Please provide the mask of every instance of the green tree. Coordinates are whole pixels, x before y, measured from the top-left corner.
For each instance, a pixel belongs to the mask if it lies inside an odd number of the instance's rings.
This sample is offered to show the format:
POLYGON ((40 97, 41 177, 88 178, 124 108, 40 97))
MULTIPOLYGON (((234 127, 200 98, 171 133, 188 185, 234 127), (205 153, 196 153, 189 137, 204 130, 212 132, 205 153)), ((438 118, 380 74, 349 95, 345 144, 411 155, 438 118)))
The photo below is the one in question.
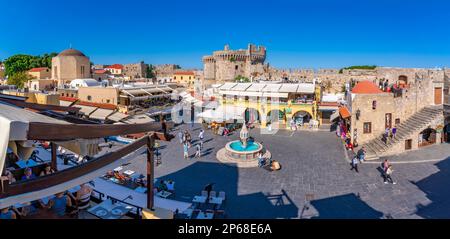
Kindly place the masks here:
POLYGON ((246 77, 239 75, 236 77, 235 78, 235 82, 240 83, 246 83, 251 82, 249 81, 251 80, 246 77))
POLYGON ((14 55, 10 57, 4 61, 5 69, 5 73, 7 76, 11 76, 17 73, 24 71, 26 71, 32 68, 39 67, 46 67, 51 68, 51 64, 52 58, 56 56, 57 54, 58 53, 53 53, 47 54, 47 53, 41 56, 35 56, 22 54, 14 55))
POLYGON ((343 70, 356 69, 372 70, 376 68, 378 66, 374 65, 354 65, 356 66, 351 66, 340 69, 339 72, 341 75, 343 72, 343 70))
POLYGON ((19 89, 24 88, 25 83, 30 80, 34 78, 26 72, 24 71, 22 71, 14 74, 8 78, 7 83, 10 85, 16 85, 19 89))
POLYGON ((154 66, 151 64, 147 64, 147 67, 146 78, 154 78, 155 76, 155 71, 154 73, 155 69, 154 66))

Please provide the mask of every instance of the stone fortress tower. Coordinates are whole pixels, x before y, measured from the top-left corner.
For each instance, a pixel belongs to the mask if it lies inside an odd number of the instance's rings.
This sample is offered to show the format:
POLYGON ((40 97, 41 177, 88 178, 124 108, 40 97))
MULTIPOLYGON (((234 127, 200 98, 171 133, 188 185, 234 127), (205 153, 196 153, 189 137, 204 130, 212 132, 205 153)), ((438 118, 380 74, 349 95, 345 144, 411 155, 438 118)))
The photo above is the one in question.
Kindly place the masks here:
POLYGON ((212 56, 203 56, 204 70, 204 80, 206 84, 219 83, 234 81, 235 78, 240 75, 251 79, 255 75, 264 73, 266 67, 264 64, 266 57, 266 50, 264 46, 256 46, 252 44, 249 44, 247 49, 230 50, 229 45, 225 45, 224 49, 219 51, 214 51, 212 56))

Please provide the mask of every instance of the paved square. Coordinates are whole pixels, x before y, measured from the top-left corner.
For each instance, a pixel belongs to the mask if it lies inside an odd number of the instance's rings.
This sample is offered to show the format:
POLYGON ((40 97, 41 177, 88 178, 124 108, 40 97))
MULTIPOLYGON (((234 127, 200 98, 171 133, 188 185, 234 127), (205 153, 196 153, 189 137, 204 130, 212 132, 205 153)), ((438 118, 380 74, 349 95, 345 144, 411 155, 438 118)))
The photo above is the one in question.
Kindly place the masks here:
MULTIPOLYGON (((249 133, 272 152, 273 158, 281 162, 282 170, 277 172, 271 172, 258 168, 239 168, 222 164, 215 159, 216 153, 229 141, 238 139, 238 131, 229 137, 212 135, 210 131, 205 131, 205 143, 201 158, 183 159, 182 146, 176 138, 169 142, 161 142, 162 164, 155 169, 155 176, 161 179, 173 179, 176 183, 176 193, 173 199, 190 202, 195 195, 199 195, 206 184, 215 182, 214 191, 225 191, 227 199, 224 208, 229 218, 381 218, 390 216, 394 218, 450 218, 450 160, 427 162, 405 163, 394 164, 394 178, 398 185, 384 184, 379 169, 379 162, 361 163, 359 173, 350 170, 350 166, 346 160, 342 144, 334 133, 322 131, 316 132, 297 131, 290 137, 291 132, 284 131, 279 135, 261 135, 257 128, 249 133), (312 198, 311 202, 305 207, 306 195, 312 198)), ((128 168, 145 174, 145 160, 144 156, 133 162, 128 168)), ((195 142, 197 138, 200 126, 196 125, 193 129, 183 124, 180 128, 189 130, 195 142)), ((450 155, 449 144, 437 146, 441 153, 450 155)), ((190 148, 190 155, 195 155, 195 148, 190 148)), ((178 129, 172 133, 178 134, 178 129)))

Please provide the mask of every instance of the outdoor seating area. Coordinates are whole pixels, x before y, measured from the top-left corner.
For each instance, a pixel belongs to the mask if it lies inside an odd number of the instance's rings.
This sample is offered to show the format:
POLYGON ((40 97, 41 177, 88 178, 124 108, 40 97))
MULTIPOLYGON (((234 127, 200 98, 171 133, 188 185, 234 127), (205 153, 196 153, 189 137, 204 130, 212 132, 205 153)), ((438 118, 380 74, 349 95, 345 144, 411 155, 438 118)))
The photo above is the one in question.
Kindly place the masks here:
POLYGON ((175 216, 176 219, 225 219, 225 212, 223 209, 223 205, 226 199, 226 195, 224 191, 217 192, 215 191, 210 191, 209 196, 207 191, 203 190, 200 195, 194 196, 192 200, 192 206, 184 211, 176 213, 175 216))

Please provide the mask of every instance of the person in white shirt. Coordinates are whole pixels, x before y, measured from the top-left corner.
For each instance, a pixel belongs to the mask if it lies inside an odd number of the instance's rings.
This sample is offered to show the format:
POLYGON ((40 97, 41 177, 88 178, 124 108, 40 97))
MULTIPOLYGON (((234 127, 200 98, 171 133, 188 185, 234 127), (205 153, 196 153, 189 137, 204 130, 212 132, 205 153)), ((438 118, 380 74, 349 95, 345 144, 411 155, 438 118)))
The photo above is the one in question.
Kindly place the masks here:
POLYGON ((204 135, 204 131, 205 130, 201 129, 199 134, 200 144, 200 148, 203 148, 203 143, 204 135))

